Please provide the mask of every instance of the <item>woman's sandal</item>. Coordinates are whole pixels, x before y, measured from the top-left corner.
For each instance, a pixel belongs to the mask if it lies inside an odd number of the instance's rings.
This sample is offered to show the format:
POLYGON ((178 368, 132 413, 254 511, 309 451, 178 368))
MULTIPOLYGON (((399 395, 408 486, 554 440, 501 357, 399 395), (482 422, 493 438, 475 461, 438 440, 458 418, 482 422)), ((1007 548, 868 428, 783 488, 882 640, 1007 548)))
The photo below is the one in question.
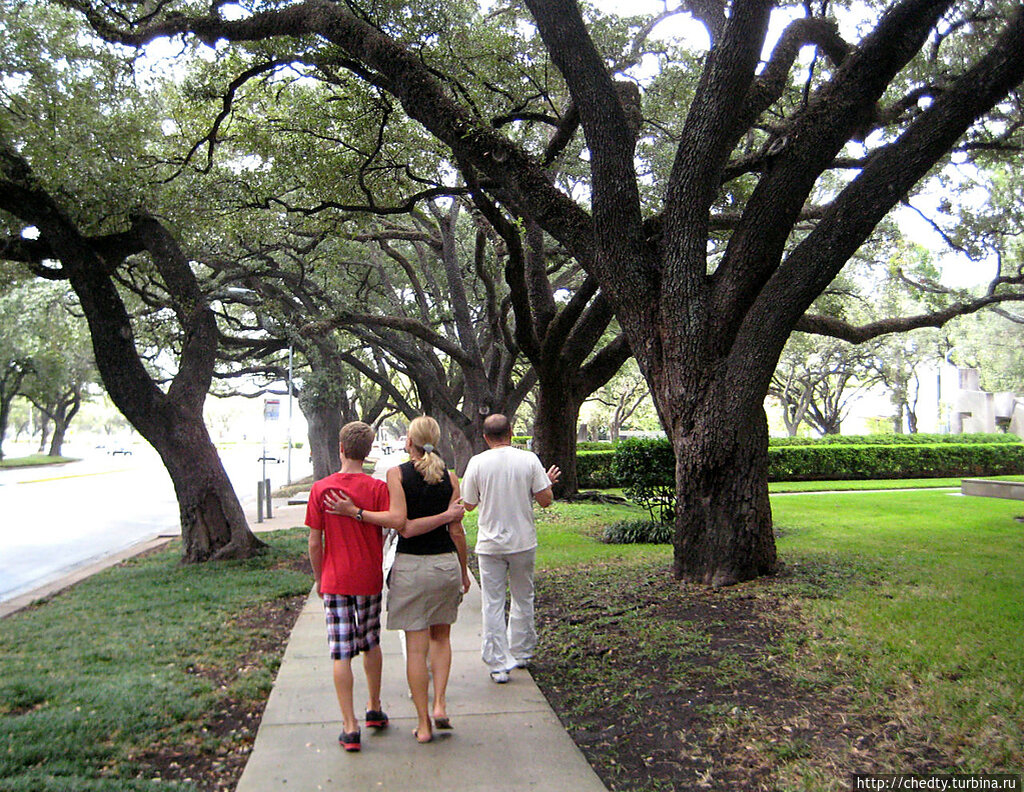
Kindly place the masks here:
POLYGON ((435 717, 433 723, 434 721, 434 728, 440 730, 449 730, 453 729, 449 717, 435 717))
POLYGON ((426 739, 422 739, 416 728, 411 732, 419 744, 427 744, 433 741, 433 734, 431 733, 426 739))

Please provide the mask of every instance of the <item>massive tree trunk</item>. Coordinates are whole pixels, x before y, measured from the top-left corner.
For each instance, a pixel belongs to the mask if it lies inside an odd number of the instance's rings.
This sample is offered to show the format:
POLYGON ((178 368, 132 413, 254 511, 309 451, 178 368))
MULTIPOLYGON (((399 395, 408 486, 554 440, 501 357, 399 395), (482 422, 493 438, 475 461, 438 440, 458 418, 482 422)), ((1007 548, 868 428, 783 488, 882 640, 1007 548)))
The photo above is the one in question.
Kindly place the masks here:
POLYGON ((508 260, 505 275, 516 320, 515 336, 521 350, 534 366, 538 385, 538 403, 532 433, 535 451, 546 468, 556 464, 563 474, 553 489, 556 498, 571 495, 578 491, 577 458, 577 426, 580 408, 584 400, 613 377, 631 354, 625 337, 620 335, 601 347, 600 343, 613 319, 611 304, 599 291, 597 279, 586 277, 566 304, 559 305, 555 298, 555 288, 547 272, 547 255, 543 229, 534 222, 527 222, 525 245, 519 227, 507 219, 490 200, 478 192, 473 196, 477 206, 506 243, 508 260))
POLYGON ((713 409, 713 416, 698 422, 700 428, 688 435, 682 431, 672 439, 677 461, 676 472, 677 501, 674 572, 677 577, 714 586, 728 585, 775 571, 776 556, 767 483, 768 447, 767 421, 762 410, 759 419, 739 427, 728 417, 713 409), (708 465, 708 457, 715 458, 716 465, 708 465))
POLYGON ((307 422, 307 433, 313 465, 313 474, 315 481, 339 471, 341 464, 339 442, 339 435, 343 420, 343 412, 347 404, 347 398, 342 394, 338 397, 332 398, 328 395, 315 393, 307 386, 301 392, 298 399, 299 406, 307 422))
POLYGON ((49 452, 50 456, 58 457, 62 455, 62 448, 68 427, 80 408, 81 404, 81 386, 77 384, 67 396, 59 401, 54 407, 53 414, 54 429, 50 444, 49 452))
POLYGON ((50 438, 50 429, 52 422, 51 417, 43 411, 40 411, 41 415, 40 426, 40 438, 37 453, 42 454, 46 451, 47 444, 50 438))
POLYGON ((5 144, 0 151, 0 170, 5 178, 0 190, 0 207, 39 228, 40 241, 46 244, 45 258, 58 260, 78 297, 89 325, 97 367, 111 400, 138 431, 158 451, 170 475, 178 496, 185 562, 199 562, 213 559, 250 557, 264 544, 251 533, 242 509, 206 430, 202 410, 212 377, 218 342, 216 319, 199 288, 188 262, 172 236, 154 218, 141 214, 132 218, 132 231, 120 252, 109 251, 106 261, 75 224, 35 180, 27 163, 5 144), (129 314, 111 278, 115 268, 130 253, 148 251, 162 279, 183 332, 178 372, 165 393, 155 384, 144 367, 136 349, 129 314))
POLYGON ((61 393, 52 404, 46 405, 33 404, 42 417, 41 424, 40 454, 45 446, 48 433, 48 426, 52 420, 53 432, 49 445, 48 455, 56 457, 61 456, 63 443, 70 423, 81 407, 82 384, 76 384, 68 390, 61 393))
POLYGON ((134 346, 128 316, 108 277, 100 277, 95 267, 69 255, 61 257, 89 323, 97 366, 111 399, 140 434, 158 451, 172 480, 178 500, 185 562, 194 563, 210 560, 248 558, 265 545, 250 530, 242 508, 206 429, 202 409, 213 372, 218 337, 215 317, 202 296, 187 261, 172 236, 152 217, 141 215, 133 219, 133 229, 156 264, 170 294, 176 298, 175 311, 185 336, 177 374, 165 395, 145 376, 145 381, 135 373, 141 368, 134 346))
POLYGON ((333 408, 318 401, 308 405, 300 395, 299 404, 306 419, 308 430, 307 435, 313 463, 313 475, 315 480, 319 480, 339 470, 341 465, 339 445, 339 435, 342 424, 341 411, 336 404, 333 408))
POLYGON ((578 492, 579 486, 577 470, 577 426, 581 403, 566 380, 553 377, 544 377, 539 380, 538 385, 532 450, 538 455, 545 469, 556 464, 561 470, 561 478, 554 488, 555 497, 563 497, 578 492))
MULTIPOLYGON (((584 364, 582 360, 594 347, 596 340, 588 340, 587 336, 599 336, 608 322, 590 318, 594 312, 604 313, 607 309, 604 299, 599 296, 591 307, 576 324, 568 339, 559 344, 552 340, 537 355, 535 366, 538 376, 537 403, 533 433, 534 449, 546 468, 556 464, 563 474, 553 489, 556 498, 577 494, 579 487, 577 468, 577 431, 580 409, 585 399, 609 381, 618 371, 630 355, 629 345, 622 334, 615 338, 584 364)), ((570 311, 567 307, 562 313, 563 318, 570 311)))
POLYGON ((21 384, 28 372, 28 365, 19 363, 12 363, 4 371, 0 371, 0 460, 3 460, 3 441, 6 434, 12 403, 20 388, 21 384))
POLYGON ((169 407, 162 420, 144 428, 136 427, 158 452, 171 478, 177 498, 182 529, 183 559, 187 562, 199 562, 213 559, 250 557, 263 544, 249 530, 244 513, 205 425, 185 410, 169 407))

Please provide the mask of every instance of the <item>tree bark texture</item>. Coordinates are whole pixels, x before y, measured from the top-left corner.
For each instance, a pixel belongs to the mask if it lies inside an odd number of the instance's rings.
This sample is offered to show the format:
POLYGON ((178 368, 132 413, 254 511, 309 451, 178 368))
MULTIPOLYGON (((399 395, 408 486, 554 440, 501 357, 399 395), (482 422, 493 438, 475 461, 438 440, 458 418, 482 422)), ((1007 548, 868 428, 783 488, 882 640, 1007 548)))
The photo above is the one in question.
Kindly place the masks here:
POLYGON ((319 397, 312 397, 304 391, 299 396, 299 406, 307 422, 307 435, 313 462, 313 474, 315 481, 339 471, 341 465, 339 439, 340 430, 342 425, 344 405, 337 400, 332 400, 319 397))
POLYGON ((65 439, 66 433, 71 421, 77 413, 80 406, 80 392, 76 391, 75 396, 71 402, 60 402, 54 406, 53 417, 54 427, 49 449, 49 455, 55 457, 61 456, 63 443, 65 439))
MULTIPOLYGON (((157 449, 173 483, 179 507, 183 543, 182 556, 185 562, 192 563, 220 559, 250 558, 264 544, 250 531, 242 508, 204 423, 180 411, 173 424, 165 427, 166 431, 150 431, 147 439, 157 449)), ((170 408, 171 418, 175 411, 170 408)))
POLYGON ((577 448, 577 426, 581 403, 568 385, 567 381, 553 378, 542 378, 538 385, 532 450, 538 455, 545 469, 556 464, 561 470, 561 478, 553 488, 556 498, 577 493, 579 486, 576 460, 577 448))
POLYGON ((714 418, 714 425, 703 424, 699 443, 684 435, 675 438, 677 502, 674 572, 677 577, 714 586, 729 585, 773 572, 776 565, 776 554, 767 486, 768 448, 767 421, 762 412, 761 420, 754 420, 737 434, 737 427, 725 415, 714 418), (706 442, 716 446, 722 461, 714 467, 707 464, 707 454, 697 450, 706 442), (729 449, 729 453, 721 454, 723 448, 729 449))

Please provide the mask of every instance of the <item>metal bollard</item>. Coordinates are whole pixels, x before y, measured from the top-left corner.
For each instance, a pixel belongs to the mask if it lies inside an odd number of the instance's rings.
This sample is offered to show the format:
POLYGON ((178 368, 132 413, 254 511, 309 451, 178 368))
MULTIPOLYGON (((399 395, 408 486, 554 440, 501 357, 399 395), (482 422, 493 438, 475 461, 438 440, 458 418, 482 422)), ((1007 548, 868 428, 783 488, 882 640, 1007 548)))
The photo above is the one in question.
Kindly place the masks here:
POLYGON ((259 481, 257 485, 257 523, 263 523, 263 511, 264 489, 264 481, 259 481))
POLYGON ((266 515, 268 519, 272 519, 272 507, 271 486, 271 482, 269 478, 266 478, 264 484, 264 495, 266 503, 266 515))

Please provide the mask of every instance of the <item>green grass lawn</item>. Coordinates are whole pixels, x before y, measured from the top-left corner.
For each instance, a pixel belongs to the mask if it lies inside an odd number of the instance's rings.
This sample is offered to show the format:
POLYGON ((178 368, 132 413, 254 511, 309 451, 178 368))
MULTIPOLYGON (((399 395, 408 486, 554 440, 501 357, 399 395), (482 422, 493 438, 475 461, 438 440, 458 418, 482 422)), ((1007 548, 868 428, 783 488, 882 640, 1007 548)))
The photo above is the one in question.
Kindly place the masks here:
MULTIPOLYGON (((846 675, 861 692, 866 706, 893 706, 893 717, 910 720, 939 739, 963 771, 984 772, 998 767, 1020 772, 1024 767, 1024 585, 1024 502, 955 495, 939 491, 790 496, 772 499, 775 522, 781 534, 778 547, 782 560, 798 569, 818 570, 815 581, 801 596, 802 609, 824 640, 807 646, 824 674, 846 675)), ((794 593, 809 582, 796 575, 794 593)))
MULTIPOLYGON (((768 485, 771 494, 795 492, 865 490, 889 490, 923 488, 953 488, 959 490, 961 485, 961 478, 928 478, 924 479, 906 479, 821 481, 789 482, 773 482, 768 485)), ((993 480, 1024 481, 1024 476, 1006 476, 984 477, 993 480)))
POLYGON ((272 549, 253 561, 181 566, 178 546, 119 565, 76 585, 71 591, 0 620, 0 787, 7 792, 122 792, 126 790, 194 790, 210 786, 186 782, 169 771, 161 782, 159 766, 177 755, 206 755, 210 772, 232 760, 240 745, 255 735, 221 727, 262 709, 280 660, 280 646, 270 650, 262 611, 309 592, 311 577, 292 568, 306 554, 306 530, 263 535, 272 549))
MULTIPOLYGON (((1024 502, 963 496, 940 488, 919 491, 781 493, 772 499, 782 574, 721 591, 718 602, 761 600, 782 624, 779 642, 760 657, 743 656, 736 665, 716 649, 709 665, 684 661, 694 645, 717 645, 717 623, 657 621, 655 606, 666 587, 646 596, 644 579, 668 574, 670 547, 645 545, 612 548, 595 540, 603 524, 642 515, 637 508, 559 504, 539 525, 538 563, 557 588, 575 588, 569 600, 604 609, 595 617, 547 622, 546 651, 565 655, 553 679, 579 692, 570 695, 564 714, 587 739, 603 726, 586 720, 579 707, 601 707, 617 695, 643 713, 644 701, 657 713, 659 701, 713 676, 717 684, 736 687, 780 673, 780 690, 806 690, 811 702, 833 690, 842 702, 838 718, 852 725, 832 734, 817 725, 813 706, 799 717, 774 712, 769 695, 762 708, 705 705, 718 725, 692 738, 747 748, 770 765, 767 788, 782 790, 846 790, 853 770, 900 773, 920 767, 947 772, 1022 772, 1024 768, 1024 535, 1024 502), (631 635, 630 651, 637 653, 634 673, 608 669, 601 653, 616 652, 616 632, 631 635), (644 682, 646 669, 660 668, 677 656, 678 678, 644 682), (851 743, 861 723, 870 751, 851 743), (615 687, 607 685, 610 673, 624 674, 615 687), (565 574, 572 564, 582 567, 578 576, 565 574), (600 634, 606 624, 612 625, 611 637, 600 634)), ((619 778, 614 789, 673 788, 671 778, 615 776, 629 758, 615 752, 645 750, 622 739, 611 758, 588 752, 593 761, 604 762, 602 777, 619 778)), ((694 588, 681 587, 681 601, 694 596, 694 588)))

